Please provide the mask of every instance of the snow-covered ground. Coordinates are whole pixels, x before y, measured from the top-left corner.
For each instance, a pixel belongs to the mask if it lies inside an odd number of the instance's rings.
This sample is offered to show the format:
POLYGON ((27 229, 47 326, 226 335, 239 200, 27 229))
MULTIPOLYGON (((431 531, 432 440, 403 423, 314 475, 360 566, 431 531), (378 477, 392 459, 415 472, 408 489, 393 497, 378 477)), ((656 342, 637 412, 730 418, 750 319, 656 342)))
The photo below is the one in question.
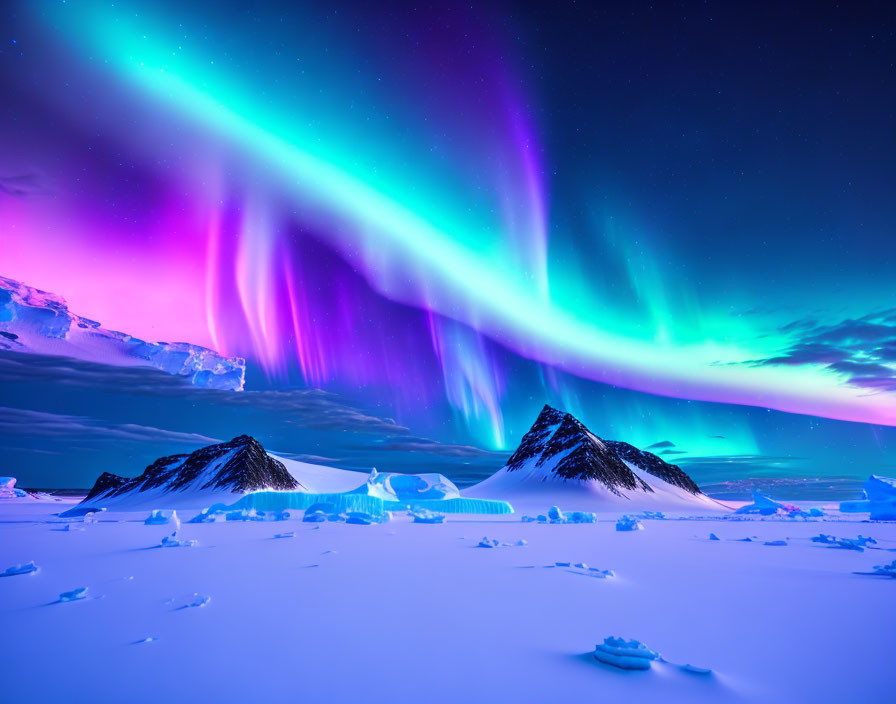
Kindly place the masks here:
MULTIPOLYGON (((444 524, 419 524, 403 514, 382 525, 314 524, 300 521, 184 524, 177 537, 199 541, 197 547, 158 548, 171 525, 143 525, 148 512, 102 513, 93 524, 61 520, 54 515, 73 504, 32 500, 0 502, 0 569, 34 560, 38 572, 0 578, 0 658, 4 671, 4 702, 310 701, 355 702, 529 702, 540 701, 893 703, 896 648, 896 580, 853 574, 896 559, 896 523, 869 523, 854 514, 801 522, 717 513, 698 520, 643 520, 644 530, 623 533, 614 527, 621 510, 599 512, 597 524, 547 525, 521 522, 521 516, 448 516, 444 524), (666 658, 646 671, 624 671, 595 661, 590 652, 609 635, 640 640, 666 658), (879 541, 862 552, 832 548, 809 540, 820 532, 843 537, 870 536, 879 541), (597 576, 557 561, 613 570, 615 577, 597 576), (713 669, 712 676, 687 673, 670 662, 713 669), (85 598, 59 602, 61 593, 87 587, 85 598), (477 548, 484 536, 509 546, 477 548)), ((334 491, 357 477, 333 475, 334 491)))

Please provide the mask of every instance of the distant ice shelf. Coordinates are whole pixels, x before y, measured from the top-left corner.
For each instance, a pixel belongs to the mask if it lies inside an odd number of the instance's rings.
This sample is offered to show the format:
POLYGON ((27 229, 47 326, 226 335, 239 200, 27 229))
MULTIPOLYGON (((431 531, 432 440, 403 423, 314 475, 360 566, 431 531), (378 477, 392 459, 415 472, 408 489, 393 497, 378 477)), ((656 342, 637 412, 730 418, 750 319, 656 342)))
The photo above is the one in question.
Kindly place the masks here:
POLYGON ((188 378, 192 384, 199 387, 238 391, 243 389, 245 378, 245 361, 241 358, 225 357, 210 349, 184 342, 148 342, 128 334, 103 328, 99 322, 72 313, 61 296, 34 288, 16 280, 0 277, 0 349, 33 354, 55 355, 123 367, 142 366, 153 367, 169 374, 188 378))

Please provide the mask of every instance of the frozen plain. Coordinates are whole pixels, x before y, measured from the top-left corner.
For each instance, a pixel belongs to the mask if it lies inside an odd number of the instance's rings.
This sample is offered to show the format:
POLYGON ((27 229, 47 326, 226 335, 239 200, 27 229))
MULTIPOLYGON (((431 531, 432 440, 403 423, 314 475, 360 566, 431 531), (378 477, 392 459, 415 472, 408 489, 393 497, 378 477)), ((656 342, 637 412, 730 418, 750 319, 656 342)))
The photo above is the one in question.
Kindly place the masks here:
POLYGON ((38 573, 0 578, 0 659, 4 664, 6 701, 126 702, 203 701, 510 702, 593 699, 642 702, 894 702, 896 645, 896 580, 853 574, 896 559, 896 523, 859 521, 855 515, 808 521, 713 516, 700 520, 644 520, 645 531, 616 532, 615 520, 622 512, 599 512, 597 524, 547 525, 520 522, 529 505, 510 516, 449 516, 443 525, 416 524, 404 514, 383 525, 312 524, 296 519, 283 522, 184 523, 178 537, 198 540, 196 548, 155 548, 172 527, 143 525, 148 511, 107 513, 81 530, 64 530, 55 514, 72 504, 28 501, 0 503, 0 568, 35 560, 38 573), (607 635, 639 639, 673 663, 712 668, 713 676, 694 675, 662 662, 645 672, 627 672, 596 662, 590 653, 607 635), (818 533, 873 536, 879 544, 862 552, 829 548, 809 540, 818 533), (578 561, 616 574, 603 580, 554 563, 578 561), (508 543, 526 540, 526 547, 476 548, 484 536, 508 543), (87 599, 55 604, 61 593, 88 586, 87 599), (181 608, 195 594, 211 597, 205 607, 181 608), (786 547, 762 544, 787 539, 786 547), (294 538, 273 538, 293 530, 294 538))

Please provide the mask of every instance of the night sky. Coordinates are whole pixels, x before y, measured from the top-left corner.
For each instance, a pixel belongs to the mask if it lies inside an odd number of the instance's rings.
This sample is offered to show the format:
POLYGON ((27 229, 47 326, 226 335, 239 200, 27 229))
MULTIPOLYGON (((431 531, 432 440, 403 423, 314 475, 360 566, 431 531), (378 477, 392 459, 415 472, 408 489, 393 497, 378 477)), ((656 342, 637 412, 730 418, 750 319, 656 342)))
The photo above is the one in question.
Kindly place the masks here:
POLYGON ((165 375, 51 358, 0 358, 0 449, 26 486, 88 486, 101 470, 136 475, 154 457, 243 433, 254 434, 272 450, 347 467, 443 472, 466 482, 500 467, 545 402, 570 410, 599 435, 654 448, 724 494, 758 484, 797 496, 853 486, 871 472, 896 473, 896 11, 888 3, 592 3, 384 4, 10 2, 0 12, 0 275, 60 294, 75 312, 145 339, 192 342, 249 361, 246 392, 191 389, 165 375))

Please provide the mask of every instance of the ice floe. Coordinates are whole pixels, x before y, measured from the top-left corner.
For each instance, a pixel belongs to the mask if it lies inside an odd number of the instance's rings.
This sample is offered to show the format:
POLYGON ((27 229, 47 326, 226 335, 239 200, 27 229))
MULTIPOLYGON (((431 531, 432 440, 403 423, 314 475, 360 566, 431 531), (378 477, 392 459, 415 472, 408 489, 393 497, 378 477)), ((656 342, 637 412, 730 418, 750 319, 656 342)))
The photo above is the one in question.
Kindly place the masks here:
POLYGON ((0 577, 6 577, 19 575, 32 574, 38 572, 39 568, 33 561, 19 565, 10 566, 0 574, 0 577))
POLYGON ((291 538, 295 537, 295 531, 288 531, 286 532, 278 533, 274 535, 274 539, 282 539, 291 538))
POLYGON ((613 570, 590 567, 587 563, 581 562, 572 563, 570 562, 556 562, 552 565, 546 565, 550 568, 564 568, 569 571, 584 575, 603 579, 609 577, 615 577, 615 573, 613 570))
POLYGON ((638 518, 642 519, 655 520, 665 520, 666 518, 665 514, 660 511, 650 511, 646 510, 634 515, 638 518))
POLYGON ((383 523, 387 522, 391 520, 391 513, 387 511, 377 514, 361 511, 350 511, 345 516, 345 522, 348 524, 369 525, 383 523))
POLYGON ((859 500, 840 502, 840 511, 844 513, 861 513, 868 512, 870 520, 896 520, 896 479, 882 476, 871 475, 863 487, 863 497, 859 500))
POLYGON ((660 657, 658 653, 650 649, 643 643, 637 640, 626 641, 625 639, 613 637, 604 638, 604 643, 595 646, 594 657, 599 661, 622 669, 637 670, 647 670, 651 668, 651 663, 660 657))
POLYGON ((173 524, 179 527, 180 525, 180 521, 175 510, 167 509, 153 509, 144 522, 145 525, 162 525, 173 524))
POLYGON ((336 504, 328 502, 322 502, 311 506, 304 512, 303 522, 343 522, 351 524, 368 525, 383 523, 391 521, 391 512, 385 511, 377 513, 359 510, 340 512, 336 504))
POLYGON ((225 522, 227 519, 226 512, 209 508, 203 508, 200 513, 188 521, 188 523, 202 523, 225 522))
POLYGON ((477 547, 486 548, 511 547, 525 547, 528 543, 524 540, 519 540, 515 543, 503 542, 493 538, 483 537, 478 544, 477 547))
POLYGON ((59 602, 68 602, 86 599, 87 597, 88 587, 80 587, 73 590, 61 593, 59 596, 59 602))
POLYGON ((863 552, 866 546, 870 545, 874 545, 878 542, 873 538, 860 535, 856 539, 846 538, 836 538, 834 535, 820 534, 809 539, 813 542, 824 544, 829 548, 851 550, 863 552))
POLYGON ((163 538, 159 546, 164 548, 169 547, 194 547, 199 544, 197 540, 183 539, 177 539, 177 530, 170 535, 163 538))
POLYGON ((896 560, 890 561, 890 563, 882 565, 877 565, 873 567, 873 574, 875 575, 896 578, 896 560))
POLYGON ((635 516, 625 515, 618 519, 615 527, 616 531, 634 531, 643 530, 644 526, 635 516))
POLYGON ((546 515, 540 514, 534 517, 526 515, 521 516, 521 522, 533 522, 558 524, 581 523, 595 523, 597 519, 596 514, 592 512, 576 511, 564 512, 557 506, 552 506, 546 515))
POLYGON ((416 506, 412 506, 408 513, 408 515, 413 517, 415 523, 436 524, 440 524, 444 522, 447 514, 440 513, 416 506))
POLYGON ((17 479, 14 477, 0 477, 0 500, 5 500, 26 498, 33 497, 33 496, 24 490, 15 487, 17 479))
POLYGON ((735 511, 736 514, 756 514, 766 516, 778 514, 783 514, 792 517, 804 517, 809 515, 809 512, 804 511, 796 506, 776 501, 754 490, 753 493, 753 503, 744 505, 735 511))
POLYGON ((212 597, 198 593, 194 593, 183 597, 179 597, 168 600, 167 604, 171 606, 176 610, 184 610, 194 608, 201 608, 207 605, 210 601, 212 597))
POLYGON ((232 521, 240 521, 244 522, 255 521, 265 521, 272 522, 290 520, 294 514, 288 510, 261 511, 254 508, 246 508, 227 510, 219 506, 214 506, 203 510, 188 522, 193 523, 206 523, 232 521))

